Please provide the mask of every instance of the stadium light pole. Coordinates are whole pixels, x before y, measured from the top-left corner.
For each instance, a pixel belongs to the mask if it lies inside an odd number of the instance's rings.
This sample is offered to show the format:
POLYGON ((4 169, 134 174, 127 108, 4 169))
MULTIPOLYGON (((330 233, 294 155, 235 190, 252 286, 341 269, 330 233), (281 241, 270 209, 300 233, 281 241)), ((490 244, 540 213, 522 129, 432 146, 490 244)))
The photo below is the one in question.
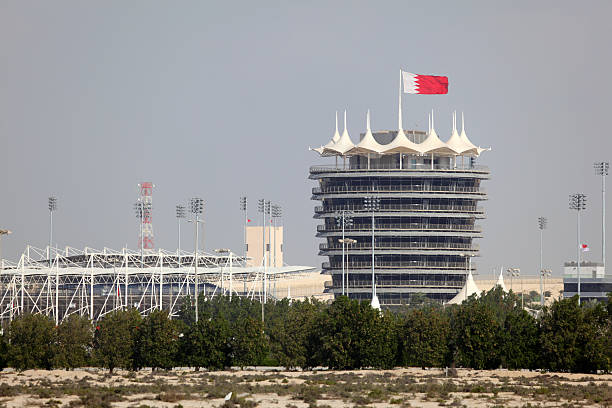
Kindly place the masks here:
POLYGON ((266 291, 267 270, 266 247, 265 237, 266 221, 266 215, 270 213, 270 200, 260 199, 258 201, 258 212, 262 213, 262 261, 263 267, 262 280, 261 305, 262 323, 265 318, 265 312, 264 305, 266 301, 267 294, 266 291))
POLYGON ((272 245, 273 252, 273 256, 270 257, 273 259, 273 266, 277 268, 276 256, 277 258, 276 247, 276 229, 277 225, 276 222, 281 216, 282 218, 282 207, 279 205, 272 205, 271 208, 271 215, 273 222, 273 247, 272 245))
POLYGON ((204 205, 204 199, 195 197, 190 200, 190 211, 194 218, 194 219, 189 221, 194 223, 195 227, 195 234, 194 257, 194 277, 195 307, 195 318, 196 324, 198 321, 199 312, 198 309, 198 302, 199 294, 198 275, 199 251, 198 247, 199 235, 199 223, 203 221, 198 217, 203 213, 204 205))
MULTIPOLYGON (((520 277, 520 269, 518 268, 508 268, 507 270, 507 274, 509 274, 511 278, 511 291, 512 289, 513 277, 520 277)), ((522 307, 524 302, 523 297, 523 282, 521 278, 521 289, 522 303, 522 307)))
MULTIPOLYGON (((544 280, 544 290, 542 293, 542 297, 544 297, 545 289, 545 281, 547 277, 551 277, 552 275, 552 270, 550 269, 543 269, 540 271, 541 279, 543 278, 544 280)), ((544 303, 541 304, 544 305, 544 303)))
POLYGON ((179 268, 181 267, 181 219, 184 219, 186 216, 186 210, 185 206, 181 205, 176 205, 176 214, 178 231, 177 236, 177 253, 179 268))
POLYGON ((141 263, 143 263, 143 234, 142 219, 144 215, 144 204, 139 198, 135 204, 134 203, 134 208, 135 214, 137 219, 139 219, 139 228, 140 228, 139 232, 140 236, 139 243, 139 248, 141 260, 141 263))
POLYGON ((569 208, 572 210, 576 210, 577 216, 577 282, 578 302, 580 306, 581 300, 581 287, 580 264, 581 253, 580 228, 580 212, 586 209, 586 195, 581 193, 571 194, 570 197, 569 208))
POLYGON ((602 177, 602 263, 604 267, 604 272, 606 267, 606 255, 605 251, 606 247, 605 242, 605 180, 609 170, 609 162, 595 162, 594 166, 596 174, 602 177))
POLYGON ((371 234, 372 258, 372 297, 371 304, 372 308, 380 310, 380 304, 376 294, 375 275, 375 233, 374 235, 375 227, 375 211, 380 211, 380 198, 373 196, 368 196, 364 198, 364 209, 367 211, 371 211, 372 235, 371 234))
POLYGON ((248 214, 248 200, 246 196, 241 196, 240 199, 240 210, 243 211, 244 215, 244 257, 246 263, 247 253, 247 236, 248 214))
POLYGON ((50 268, 51 266, 51 251, 53 235, 53 212, 57 210, 57 199, 55 196, 51 196, 49 197, 48 198, 48 205, 50 220, 49 241, 49 245, 48 249, 47 254, 49 265, 50 268))
POLYGON ((2 255, 2 250, 1 243, 3 234, 4 235, 8 235, 12 233, 10 230, 0 229, 0 270, 3 270, 4 268, 3 260, 2 255))
POLYGON ((342 239, 338 241, 342 243, 342 295, 345 295, 345 244, 347 243, 345 237, 345 228, 352 226, 353 221, 351 215, 353 211, 344 210, 340 210, 340 216, 337 216, 336 219, 337 225, 342 227, 342 239))
MULTIPOLYGON (((543 231, 547 226, 547 217, 538 217, 538 225, 540 232, 540 271, 544 270, 543 269, 543 231)), ((540 300, 541 306, 544 306, 544 300, 543 281, 543 277, 540 273, 540 288, 541 298, 540 300)))
MULTIPOLYGON (((345 242, 347 246, 346 258, 346 262, 348 265, 348 246, 352 245, 358 242, 357 241, 357 240, 349 238, 345 238, 345 242)), ((348 267, 346 270, 346 288, 345 292, 347 297, 349 297, 349 279, 348 267)))

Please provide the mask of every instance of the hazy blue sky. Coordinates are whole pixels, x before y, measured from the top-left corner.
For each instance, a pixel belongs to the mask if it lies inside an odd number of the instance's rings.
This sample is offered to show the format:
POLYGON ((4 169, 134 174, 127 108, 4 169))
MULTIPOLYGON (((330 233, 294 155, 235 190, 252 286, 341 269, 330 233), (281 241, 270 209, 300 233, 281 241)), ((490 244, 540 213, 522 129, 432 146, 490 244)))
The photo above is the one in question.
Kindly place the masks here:
MULTIPOLYGON (((365 128, 365 111, 371 108, 373 129, 396 128, 398 68, 417 73, 449 75, 449 95, 404 97, 404 127, 426 128, 428 110, 435 109, 438 135, 449 137, 452 110, 465 111, 468 134, 474 143, 494 148, 479 161, 491 167, 491 180, 484 184, 489 193, 479 267, 481 276, 502 265, 521 267, 525 274, 535 274, 539 264, 538 216, 547 216, 550 224, 545 237, 545 264, 560 273, 562 262, 576 257, 575 214, 568 210, 568 194, 581 191, 589 196, 583 219, 583 237, 592 248, 587 259, 600 259, 600 179, 593 174, 592 161, 612 159, 611 26, 611 1, 441 2, 325 2, 9 1, 0 1, 0 227, 15 231, 2 241, 6 258, 16 259, 27 243, 43 247, 48 239, 47 197, 53 193, 60 201, 55 217, 55 240, 58 246, 136 248, 139 229, 132 208, 140 181, 154 181, 154 225, 156 246, 176 249, 175 205, 197 195, 206 199, 206 248, 242 248, 242 217, 237 201, 244 192, 252 204, 262 196, 283 205, 287 263, 320 265, 310 189, 316 184, 307 178, 309 165, 325 162, 307 148, 327 143, 333 132, 333 111, 347 109, 352 140, 365 128)), ((185 226, 183 240, 191 250, 192 230, 185 226)), ((253 205, 249 217, 259 219, 253 205)), ((612 238, 607 255, 612 260, 612 238)))

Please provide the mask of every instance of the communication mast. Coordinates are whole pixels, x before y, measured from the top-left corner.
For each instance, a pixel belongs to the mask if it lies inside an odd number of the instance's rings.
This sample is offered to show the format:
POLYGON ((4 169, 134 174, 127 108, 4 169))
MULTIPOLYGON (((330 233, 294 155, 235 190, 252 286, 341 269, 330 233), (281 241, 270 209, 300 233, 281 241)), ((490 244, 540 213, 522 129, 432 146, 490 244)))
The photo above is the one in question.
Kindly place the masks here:
POLYGON ((139 247, 143 250, 154 250, 154 238, 152 220, 152 192, 154 185, 150 182, 143 182, 138 185, 140 190, 140 196, 139 201, 142 210, 141 225, 141 235, 139 239, 139 247))

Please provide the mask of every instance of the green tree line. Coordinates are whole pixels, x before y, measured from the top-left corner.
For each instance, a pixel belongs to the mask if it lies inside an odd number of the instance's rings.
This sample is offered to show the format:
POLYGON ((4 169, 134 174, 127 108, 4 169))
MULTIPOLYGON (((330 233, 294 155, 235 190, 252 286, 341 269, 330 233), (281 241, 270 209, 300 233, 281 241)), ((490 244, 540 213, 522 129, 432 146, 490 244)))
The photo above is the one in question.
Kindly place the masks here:
POLYGON ((371 308, 369 303, 341 297, 328 304, 316 300, 294 301, 284 300, 265 304, 265 323, 261 321, 261 303, 246 298, 218 296, 212 299, 199 298, 199 318, 196 324, 193 298, 184 298, 177 318, 170 319, 165 311, 154 311, 144 318, 134 309, 114 311, 93 323, 83 316, 71 315, 57 326, 48 317, 38 314, 27 314, 17 317, 4 328, 0 340, 0 368, 11 367, 20 370, 35 368, 72 368, 90 366, 136 370, 146 367, 165 369, 176 367, 215 370, 231 367, 265 365, 298 368, 328 367, 332 369, 415 367, 468 367, 478 369, 538 369, 585 373, 612 370, 612 294, 608 303, 578 303, 577 297, 555 301, 535 318, 523 309, 517 295, 495 288, 479 297, 473 296, 462 304, 445 307, 430 303, 380 312, 371 308))

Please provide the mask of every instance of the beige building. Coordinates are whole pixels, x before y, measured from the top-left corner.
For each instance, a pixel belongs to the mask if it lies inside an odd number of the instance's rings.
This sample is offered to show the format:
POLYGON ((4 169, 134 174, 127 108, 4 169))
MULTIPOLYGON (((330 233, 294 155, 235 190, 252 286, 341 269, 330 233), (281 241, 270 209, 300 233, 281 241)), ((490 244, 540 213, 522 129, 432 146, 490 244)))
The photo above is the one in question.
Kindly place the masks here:
MULTIPOLYGON (((265 231, 266 257, 268 266, 273 267, 283 267, 283 226, 269 226, 265 231)), ((262 244, 263 240, 262 226, 246 226, 246 233, 247 255, 249 259, 246 266, 263 266, 263 248, 262 244)))

